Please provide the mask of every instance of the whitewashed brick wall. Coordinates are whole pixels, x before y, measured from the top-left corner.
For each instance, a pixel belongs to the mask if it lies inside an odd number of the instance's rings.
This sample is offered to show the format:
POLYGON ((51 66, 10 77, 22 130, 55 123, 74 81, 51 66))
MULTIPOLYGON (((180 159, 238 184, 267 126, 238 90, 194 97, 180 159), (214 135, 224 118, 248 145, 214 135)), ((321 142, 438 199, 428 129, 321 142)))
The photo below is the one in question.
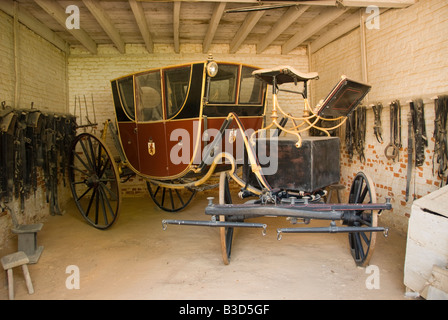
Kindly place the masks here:
MULTIPOLYGON (((46 111, 65 113, 67 109, 67 103, 66 58, 64 53, 19 23, 17 35, 18 45, 17 57, 18 84, 18 100, 14 103, 15 89, 14 46, 13 19, 1 10, 0 12, 0 101, 4 101, 7 105, 23 109, 29 109, 34 101, 34 108, 46 111)), ((25 212, 20 212, 18 202, 7 204, 15 211, 20 223, 29 223, 40 220, 49 215, 49 207, 46 202, 44 184, 41 177, 38 177, 39 187, 34 198, 33 194, 25 203, 25 212)), ((0 247, 11 236, 10 229, 12 225, 9 214, 0 217, 0 247)), ((61 188, 59 194, 61 203, 66 202, 71 195, 68 188, 61 188)))
MULTIPOLYGON (((342 168, 342 182, 349 187, 355 174, 359 171, 367 172, 374 179, 379 201, 383 202, 386 196, 392 197, 393 210, 382 214, 381 223, 406 231, 413 197, 419 198, 439 188, 440 179, 432 174, 432 160, 434 148, 433 132, 434 128, 434 103, 431 97, 448 93, 448 2, 444 0, 424 0, 404 9, 389 10, 380 16, 380 29, 366 30, 368 81, 372 88, 365 105, 382 102, 384 106, 382 120, 384 144, 379 144, 373 134, 374 116, 372 110, 368 108, 367 117, 367 128, 365 149, 366 163, 361 163, 356 156, 350 161, 343 145, 341 158, 342 168), (425 119, 429 145, 425 151, 426 159, 423 166, 415 170, 411 184, 411 196, 406 204, 405 197, 407 170, 407 117, 409 110, 409 101, 415 98, 423 98, 425 105, 425 119), (386 159, 384 150, 389 141, 389 103, 398 98, 402 106, 402 145, 399 161, 395 163, 386 159)), ((326 95, 342 74, 361 81, 361 62, 360 29, 358 28, 312 55, 311 70, 319 72, 320 78, 313 89, 313 99, 317 101, 326 95)))

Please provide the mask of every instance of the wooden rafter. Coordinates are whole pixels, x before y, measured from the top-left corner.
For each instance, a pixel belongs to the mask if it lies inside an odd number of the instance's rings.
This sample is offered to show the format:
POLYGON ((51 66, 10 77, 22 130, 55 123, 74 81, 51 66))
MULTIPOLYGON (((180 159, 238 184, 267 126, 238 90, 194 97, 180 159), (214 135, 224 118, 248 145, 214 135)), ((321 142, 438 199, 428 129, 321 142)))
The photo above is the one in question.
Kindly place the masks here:
POLYGON ((292 37, 284 44, 282 46, 282 54, 287 54, 295 48, 300 45, 306 40, 312 36, 317 32, 340 16, 347 10, 345 9, 333 8, 329 8, 317 17, 310 23, 292 37))
POLYGON ((120 53, 125 53, 125 44, 120 34, 111 21, 109 17, 97 0, 83 0, 84 5, 88 8, 91 13, 112 41, 120 53))
POLYGON ((149 53, 153 53, 154 49, 154 46, 150 30, 149 29, 145 16, 143 8, 141 3, 140 3, 135 0, 128 0, 132 10, 144 42, 147 50, 149 53))
POLYGON ((203 42, 203 51, 204 53, 208 53, 208 51, 212 42, 217 29, 223 14, 226 6, 226 2, 220 2, 216 4, 215 3, 214 9, 206 35, 203 42))
POLYGON ((254 11, 247 14, 247 17, 240 28, 239 29, 236 35, 230 44, 230 53, 235 53, 246 38, 247 36, 255 26, 256 24, 263 15, 266 12, 262 11, 254 11))
POLYGON ((335 40, 346 33, 359 27, 360 22, 359 13, 360 12, 356 11, 340 24, 329 31, 311 43, 310 48, 311 46, 311 53, 314 53, 329 43, 335 40))
POLYGON ((97 54, 97 44, 93 40, 82 28, 78 29, 66 29, 66 22, 67 16, 64 9, 60 6, 57 2, 49 0, 34 0, 36 4, 37 4, 45 11, 50 15, 71 34, 89 51, 94 54, 97 54))
POLYGON ((266 35, 257 45, 257 53, 262 53, 274 40, 302 15, 305 11, 309 9, 309 6, 302 6, 300 7, 294 6, 288 9, 288 10, 277 22, 266 35))
MULTIPOLYGON (((68 53, 69 51, 69 46, 67 42, 60 37, 54 32, 26 11, 25 9, 21 8, 19 3, 17 14, 18 19, 21 23, 40 36, 48 41, 61 50, 68 53)), ((14 14, 14 4, 12 0, 2 0, 0 3, 0 9, 12 17, 14 14)))
POLYGON ((174 2, 173 15, 173 27, 174 49, 175 53, 179 53, 180 51, 180 16, 181 2, 174 2))

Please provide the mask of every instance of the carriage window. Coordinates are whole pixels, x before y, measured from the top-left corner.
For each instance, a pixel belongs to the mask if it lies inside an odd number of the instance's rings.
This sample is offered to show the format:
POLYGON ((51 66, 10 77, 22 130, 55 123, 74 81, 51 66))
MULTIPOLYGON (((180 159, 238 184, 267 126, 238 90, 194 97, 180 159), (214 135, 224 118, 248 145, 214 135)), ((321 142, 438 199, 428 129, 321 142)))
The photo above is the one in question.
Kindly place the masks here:
POLYGON ((236 82, 238 71, 238 66, 234 65, 226 65, 220 64, 218 73, 215 77, 211 79, 210 87, 209 100, 210 103, 235 103, 236 97, 236 82))
POLYGON ((239 104, 253 104, 260 105, 262 102, 264 91, 265 86, 262 81, 252 76, 252 72, 256 69, 252 68, 243 66, 242 68, 242 72, 240 88, 239 104))
POLYGON ((138 116, 139 121, 155 121, 163 119, 162 103, 161 94, 161 84, 160 71, 158 71, 136 76, 136 89, 138 116))
POLYGON ((175 116, 180 110, 184 104, 188 91, 190 82, 191 66, 186 66, 188 67, 184 67, 166 70, 165 73, 166 93, 167 99, 167 118, 171 118, 175 116))
POLYGON ((133 78, 131 77, 127 77, 129 78, 122 79, 118 81, 118 86, 120 99, 122 107, 127 115, 133 120, 135 119, 134 102, 134 95, 133 78))

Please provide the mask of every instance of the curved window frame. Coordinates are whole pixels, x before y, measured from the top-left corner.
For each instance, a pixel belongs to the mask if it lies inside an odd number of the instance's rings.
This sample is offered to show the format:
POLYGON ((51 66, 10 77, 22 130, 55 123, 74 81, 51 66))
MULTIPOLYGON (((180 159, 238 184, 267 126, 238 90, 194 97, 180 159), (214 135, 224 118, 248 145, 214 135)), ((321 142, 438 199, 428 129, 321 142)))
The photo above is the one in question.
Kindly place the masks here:
POLYGON ((135 94, 134 96, 135 88, 135 83, 134 76, 130 76, 128 77, 122 78, 117 80, 116 84, 117 86, 117 90, 122 110, 123 110, 127 117, 133 121, 136 121, 135 116, 135 94), (123 95, 124 93, 120 84, 120 82, 127 81, 129 80, 133 81, 132 82, 132 106, 127 106, 128 102, 124 99, 123 95))
MULTIPOLYGON (((218 63, 218 73, 215 77, 211 78, 209 91, 208 104, 213 105, 236 105, 237 101, 239 89, 239 81, 240 65, 236 64, 222 63, 218 63), (213 84, 219 81, 220 72, 222 72, 224 66, 231 67, 235 69, 233 81, 234 81, 233 86, 229 85, 229 92, 232 86, 233 93, 232 98, 227 101, 213 101, 213 84)), ((219 88, 218 91, 219 93, 219 88)))
POLYGON ((251 105, 258 106, 262 105, 264 101, 267 88, 267 86, 260 80, 252 75, 253 70, 254 71, 258 69, 250 66, 242 65, 241 68, 240 76, 240 80, 238 94, 238 105, 245 105, 249 106, 251 105), (255 87, 255 85, 259 86, 259 90, 256 90, 259 92, 257 101, 251 101, 243 102, 241 101, 242 93, 242 92, 244 88, 244 84, 243 83, 244 79, 251 79, 249 78, 254 78, 254 82, 250 87, 252 90, 251 98, 252 98, 255 87), (252 72, 250 72, 251 77, 244 77, 244 69, 252 70, 252 72))
POLYGON ((191 86, 192 78, 192 73, 193 67, 191 63, 187 65, 183 65, 172 68, 168 68, 163 70, 164 93, 165 113, 167 120, 175 119, 181 112, 185 106, 187 99, 189 95, 191 86), (168 107, 170 102, 170 95, 168 89, 168 79, 167 75, 170 71, 174 71, 182 69, 188 69, 189 69, 188 81, 187 83, 188 87, 186 88, 184 96, 182 102, 178 103, 178 107, 175 112, 169 113, 168 107))
POLYGON ((137 121, 141 123, 144 122, 152 122, 163 121, 165 118, 165 114, 163 102, 162 85, 162 79, 161 77, 162 73, 162 69, 154 69, 149 71, 140 73, 134 75, 134 82, 136 106, 136 112, 139 116, 137 117, 137 121), (139 89, 138 78, 146 75, 150 75, 153 74, 157 74, 155 79, 158 83, 155 87, 151 86, 154 90, 157 90, 157 92, 160 96, 160 107, 157 108, 159 112, 160 116, 158 119, 153 119, 149 120, 145 119, 140 119, 140 115, 145 107, 141 101, 141 97, 139 92, 136 91, 139 89))

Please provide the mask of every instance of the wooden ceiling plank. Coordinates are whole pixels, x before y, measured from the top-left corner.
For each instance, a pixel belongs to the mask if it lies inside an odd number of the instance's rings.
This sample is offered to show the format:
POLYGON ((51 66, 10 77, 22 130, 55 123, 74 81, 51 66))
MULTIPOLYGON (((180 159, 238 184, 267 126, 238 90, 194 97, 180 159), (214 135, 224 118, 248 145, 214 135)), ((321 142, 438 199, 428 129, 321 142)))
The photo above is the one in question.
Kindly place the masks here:
POLYGON ((179 53, 180 51, 180 16, 181 2, 174 2, 173 15, 173 29, 174 45, 174 49, 175 53, 179 53))
POLYGON ((84 5, 87 7, 90 12, 95 18, 102 28, 106 33, 112 41, 120 53, 125 54, 125 44, 120 34, 111 21, 109 17, 105 12, 105 11, 101 6, 97 0, 83 0, 84 5))
MULTIPOLYGON (((66 28, 66 22, 67 16, 64 9, 55 1, 49 0, 33 0, 38 5, 58 22, 58 23, 66 28)), ((69 33, 73 35, 87 50, 93 54, 97 54, 97 45, 93 39, 81 28, 79 29, 66 29, 69 33)))
POLYGON ((298 32, 285 43, 282 46, 282 54, 287 54, 295 48, 302 44, 302 43, 324 27, 333 21, 344 13, 347 9, 331 8, 325 8, 322 13, 318 16, 310 23, 298 32))
POLYGON ((216 4, 215 5, 214 9, 206 35, 203 42, 203 53, 208 53, 208 51, 212 42, 219 24, 223 14, 226 6, 226 2, 220 2, 216 4))
POLYGON ((145 17, 144 10, 141 3, 140 3, 135 0, 128 0, 134 15, 141 34, 145 44, 146 48, 149 53, 153 53, 154 51, 154 45, 150 31, 145 17))
POLYGON ((407 7, 416 3, 416 0, 377 0, 378 1, 373 0, 367 1, 369 0, 343 0, 345 1, 341 1, 343 6, 350 7, 359 7, 376 6, 380 8, 403 8, 407 7))
POLYGON ((257 53, 260 54, 280 35, 293 23, 307 10, 311 7, 307 6, 302 6, 298 7, 294 6, 289 8, 285 14, 280 18, 270 30, 264 38, 258 43, 257 48, 257 53))
POLYGON ((265 12, 263 11, 254 11, 249 13, 232 41, 230 45, 230 53, 234 53, 238 50, 240 46, 265 12))
MULTIPOLYGON (((335 7, 339 6, 352 7, 366 7, 370 5, 377 6, 381 8, 400 8, 407 7, 416 3, 419 0, 341 0, 335 1, 337 0, 302 1, 298 0, 272 1, 267 0, 262 2, 263 5, 267 5, 271 4, 280 5, 284 4, 287 5, 299 5, 322 6, 331 6, 335 7)), ((260 0, 194 0, 194 2, 216 2, 235 3, 239 3, 245 5, 249 5, 253 4, 260 5, 260 0)), ((136 0, 142 2, 155 2, 155 0, 136 0)), ((175 0, 181 2, 190 2, 193 0, 175 0)), ((114 1, 116 0, 109 0, 114 1)))
POLYGON ((358 27, 360 23, 359 12, 357 11, 351 15, 339 25, 333 28, 328 32, 321 36, 311 43, 310 47, 311 49, 311 53, 314 53, 326 45, 343 35, 358 27))
MULTIPOLYGON (((20 3, 19 5, 17 15, 20 22, 34 32, 64 52, 69 53, 69 44, 54 32, 31 15, 24 9, 20 7, 20 3)), ((14 13, 14 2, 11 0, 2 0, 0 3, 0 10, 13 17, 14 13)))

